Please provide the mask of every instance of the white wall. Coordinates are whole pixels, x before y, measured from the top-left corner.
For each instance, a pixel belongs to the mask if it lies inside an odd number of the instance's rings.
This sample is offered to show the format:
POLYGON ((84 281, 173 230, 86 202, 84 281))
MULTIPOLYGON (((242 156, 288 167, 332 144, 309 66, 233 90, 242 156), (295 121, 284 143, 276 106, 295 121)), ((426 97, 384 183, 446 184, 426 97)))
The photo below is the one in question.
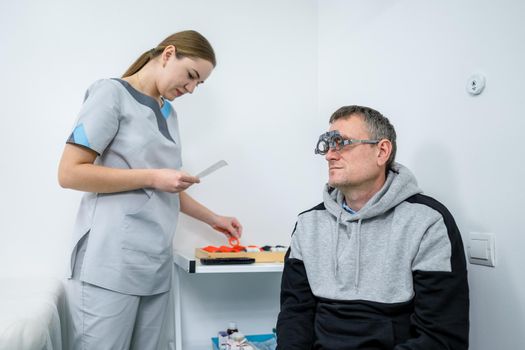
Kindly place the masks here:
POLYGON ((399 146, 398 160, 412 169, 426 193, 441 200, 453 213, 466 241, 469 231, 493 232, 496 237, 497 267, 491 268, 469 265, 469 275, 471 294, 471 348, 476 350, 513 349, 523 348, 525 317, 525 281, 522 270, 525 262, 521 247, 525 246, 525 237, 520 215, 525 197, 522 136, 525 125, 523 117, 523 82, 525 78, 525 27, 523 23, 525 3, 521 1, 419 1, 415 0, 381 1, 329 1, 319 1, 319 57, 320 115, 327 116, 343 104, 363 104, 377 108, 390 118, 398 130, 399 146), (485 91, 477 97, 471 97, 465 91, 466 79, 475 72, 484 73, 487 79, 485 91))
MULTIPOLYGON (((317 111, 317 1, 288 0, 284 1, 235 1, 207 2, 203 16, 207 18, 202 30, 208 33, 217 50, 219 63, 216 71, 197 95, 183 98, 178 105, 182 134, 184 167, 196 173, 219 159, 224 159, 231 165, 204 179, 200 185, 189 189, 189 193, 216 211, 237 216, 244 226, 245 242, 256 244, 288 244, 299 208, 315 205, 319 199, 318 169, 310 160, 317 131, 315 121, 319 119, 317 111)), ((177 246, 190 247, 225 243, 223 236, 191 219, 183 216, 176 240, 177 246)), ((185 5, 185 10, 198 12, 199 6, 185 5)), ((197 21, 193 18, 186 20, 185 26, 189 27, 197 21)))
MULTIPOLYGON (((465 237, 469 231, 495 232, 498 264, 495 269, 469 266, 472 307, 472 350, 515 349, 525 342, 522 330, 525 323, 525 283, 520 272, 525 260, 518 248, 524 245, 523 231, 518 220, 524 194, 520 138, 524 125, 521 113, 525 29, 520 21, 525 9, 521 1, 431 1, 235 0, 158 1, 146 8, 143 1, 0 1, 0 65, 3 69, 0 91, 1 111, 0 130, 2 197, 0 204, 0 275, 64 274, 69 236, 81 194, 61 189, 56 182, 56 168, 65 140, 70 132, 87 86, 97 78, 119 76, 135 57, 174 31, 191 28, 201 31, 215 46, 220 64, 207 82, 194 94, 174 103, 180 116, 185 169, 195 173, 222 157, 230 163, 189 192, 217 212, 236 216, 245 224, 245 243, 262 244, 287 243, 297 213, 319 203, 325 174, 324 160, 312 155, 316 138, 326 127, 329 114, 342 105, 357 103, 375 107, 389 116, 397 128, 399 139, 399 160, 412 168, 426 192, 440 199, 453 213, 465 237), (472 98, 465 93, 466 78, 475 71, 487 75, 487 86, 482 95, 472 98)), ((207 345, 217 326, 206 320, 206 314, 221 313, 220 321, 224 323, 236 299, 247 311, 237 319, 250 333, 268 330, 278 309, 277 301, 266 296, 278 292, 278 275, 269 275, 256 279, 237 276, 227 282, 217 277, 185 276, 185 343, 207 345), (252 306, 236 288, 243 283, 258 301, 252 306), (251 308, 266 311, 249 326, 251 308), (212 303, 217 292, 224 303, 212 303)), ((210 228, 184 217, 177 232, 176 245, 185 249, 202 245, 225 243, 210 228)))

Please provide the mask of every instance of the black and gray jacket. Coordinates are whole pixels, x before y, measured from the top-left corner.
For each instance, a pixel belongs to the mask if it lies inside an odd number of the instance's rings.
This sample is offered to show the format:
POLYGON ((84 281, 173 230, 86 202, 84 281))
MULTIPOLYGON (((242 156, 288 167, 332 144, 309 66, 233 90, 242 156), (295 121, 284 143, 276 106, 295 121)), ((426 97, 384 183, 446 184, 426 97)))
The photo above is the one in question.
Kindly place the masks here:
POLYGON ((278 350, 298 350, 325 349, 329 350, 380 349, 460 350, 468 348, 469 318, 469 295, 464 251, 460 233, 451 214, 443 205, 430 197, 423 195, 410 171, 397 163, 389 173, 382 189, 357 213, 351 214, 342 208, 343 195, 339 190, 325 187, 323 203, 299 215, 286 258, 281 287, 281 311, 277 321, 278 350))

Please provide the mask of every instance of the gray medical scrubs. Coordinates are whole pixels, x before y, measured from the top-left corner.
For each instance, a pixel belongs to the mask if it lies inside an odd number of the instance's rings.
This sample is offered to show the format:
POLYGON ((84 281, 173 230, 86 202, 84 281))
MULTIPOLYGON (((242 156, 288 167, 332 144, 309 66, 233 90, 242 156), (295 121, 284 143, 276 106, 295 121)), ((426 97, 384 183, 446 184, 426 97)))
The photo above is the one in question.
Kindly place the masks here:
MULTIPOLYGON (((71 261, 71 268, 75 264, 77 244, 84 235, 89 234, 89 239, 78 280, 117 292, 141 296, 163 293, 170 289, 173 264, 172 241, 178 218, 180 206, 178 194, 146 189, 107 194, 87 193, 83 196, 74 228, 71 261)), ((118 79, 103 79, 94 83, 88 90, 74 130, 67 142, 89 148, 98 153, 97 164, 113 168, 133 169, 150 168, 181 168, 181 151, 177 115, 167 100, 161 109, 156 100, 137 91, 126 82, 118 79)))

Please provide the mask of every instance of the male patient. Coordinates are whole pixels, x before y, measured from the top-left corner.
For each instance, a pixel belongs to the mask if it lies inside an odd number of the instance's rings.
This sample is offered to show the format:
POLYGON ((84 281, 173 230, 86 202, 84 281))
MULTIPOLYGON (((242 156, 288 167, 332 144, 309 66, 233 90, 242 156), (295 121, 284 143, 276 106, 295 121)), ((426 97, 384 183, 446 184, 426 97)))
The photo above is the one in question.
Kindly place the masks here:
POLYGON ((329 350, 380 349, 460 350, 468 348, 469 318, 469 295, 465 257, 460 233, 451 214, 440 202, 422 194, 413 175, 406 167, 394 162, 396 151, 396 133, 389 120, 376 110, 360 106, 347 106, 339 109, 331 117, 329 131, 319 137, 315 153, 325 156, 328 163, 329 180, 324 190, 322 203, 309 210, 299 214, 285 262, 281 290, 281 309, 277 324, 277 350, 296 350, 325 349, 329 350))

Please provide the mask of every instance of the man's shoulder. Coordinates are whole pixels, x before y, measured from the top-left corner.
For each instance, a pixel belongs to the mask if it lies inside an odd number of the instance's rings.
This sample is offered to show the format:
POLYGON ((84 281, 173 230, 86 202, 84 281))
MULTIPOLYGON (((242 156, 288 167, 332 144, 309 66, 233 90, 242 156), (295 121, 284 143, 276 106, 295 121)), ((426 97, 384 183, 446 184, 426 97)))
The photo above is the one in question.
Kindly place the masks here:
POLYGON ((405 201, 411 203, 424 205, 435 210, 440 213, 443 217, 448 218, 452 218, 452 214, 450 212, 445 206, 445 205, 440 202, 434 198, 423 194, 422 193, 418 193, 406 199, 405 201))
POLYGON ((301 216, 308 213, 315 211, 322 211, 326 210, 326 208, 323 201, 317 205, 313 207, 298 214, 298 216, 301 216))
POLYGON ((445 205, 440 202, 432 197, 425 195, 421 194, 417 194, 406 199, 406 202, 414 204, 418 204, 423 205, 437 212, 442 217, 450 235, 452 234, 459 233, 459 230, 453 216, 450 212, 445 205))

